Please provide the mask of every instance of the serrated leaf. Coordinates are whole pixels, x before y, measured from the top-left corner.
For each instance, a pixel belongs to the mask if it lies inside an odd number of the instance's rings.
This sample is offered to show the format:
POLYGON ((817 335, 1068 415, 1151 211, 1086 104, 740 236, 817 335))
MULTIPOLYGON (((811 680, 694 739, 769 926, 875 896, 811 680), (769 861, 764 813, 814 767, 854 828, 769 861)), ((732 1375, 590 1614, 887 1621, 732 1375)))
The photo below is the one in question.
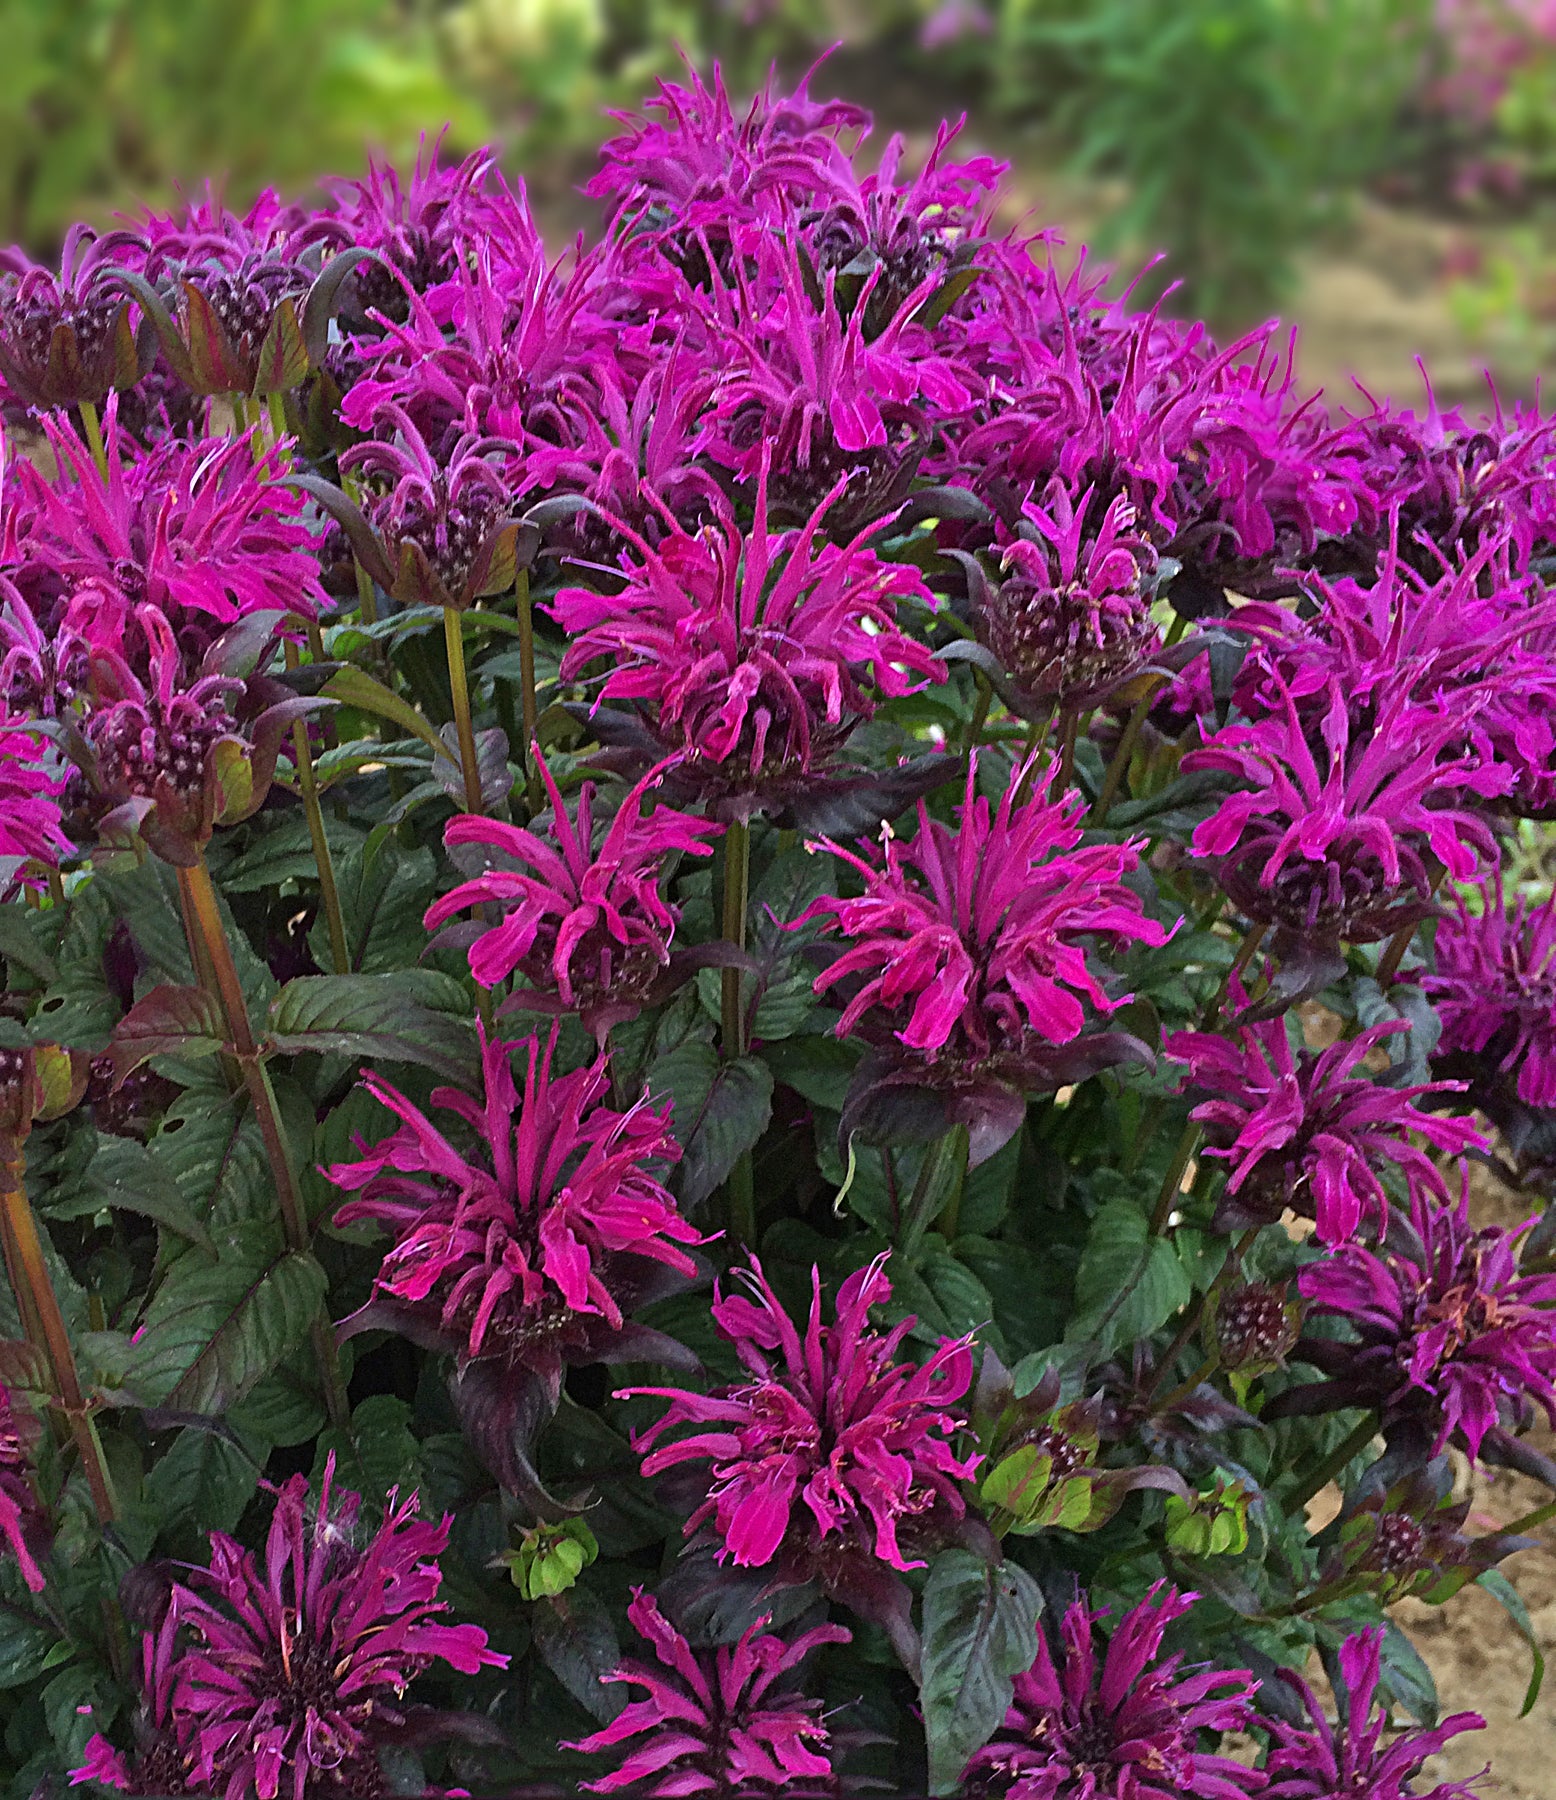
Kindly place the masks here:
POLYGON ((58 970, 54 958, 45 944, 31 909, 19 903, 0 904, 0 957, 27 971, 46 984, 57 979, 58 970))
POLYGON ((214 1084, 188 1088, 166 1113, 148 1148, 170 1185, 213 1230, 245 1220, 269 1218, 275 1209, 274 1190, 262 1137, 246 1099, 214 1084))
POLYGON ((9 1607, 0 1607, 0 1689, 14 1688, 35 1679, 43 1670, 46 1658, 56 1641, 55 1633, 35 1619, 9 1607))
POLYGON ((113 1065, 116 1085, 135 1069, 153 1057, 171 1055, 187 1060, 201 1059, 218 1053, 227 1041, 226 1026, 216 999, 200 987, 158 986, 133 1006, 116 1028, 107 1050, 113 1065))
POLYGON ((449 762, 449 751, 431 724, 406 701, 362 670, 347 664, 332 675, 321 691, 342 704, 390 720, 428 745, 439 759, 449 762))
POLYGON ((392 1394, 375 1394, 362 1401, 353 1411, 349 1435, 332 1428, 319 1435, 315 1452, 314 1481, 321 1479, 328 1455, 333 1452, 337 1460, 337 1483, 380 1503, 393 1487, 405 1494, 419 1486, 419 1444, 409 1425, 413 1410, 409 1403, 392 1394))
MULTIPOLYGON (((351 972, 378 973, 415 964, 427 942, 421 919, 436 892, 437 868, 431 852, 423 849, 406 854, 389 839, 370 852, 360 845, 337 859, 336 872, 351 972)), ((328 924, 321 916, 310 933, 310 945, 320 968, 329 967, 328 924)))
POLYGON ((286 985, 270 1008, 267 1037, 272 1049, 289 1054, 318 1052, 424 1065, 456 1084, 467 1079, 474 1061, 474 1036, 462 1013, 466 998, 458 983, 432 970, 403 970, 393 974, 299 977, 286 985))
POLYGON ((659 1058, 650 1069, 649 1088, 654 1099, 673 1098, 672 1126, 684 1153, 678 1168, 678 1190, 683 1204, 691 1208, 710 1196, 728 1177, 739 1157, 758 1142, 770 1121, 773 1078, 765 1064, 750 1056, 724 1061, 709 1043, 692 1041, 659 1058))
POLYGON ((1066 1343, 1096 1339, 1104 1352, 1149 1335, 1191 1299, 1192 1285, 1170 1240, 1151 1234, 1148 1219, 1132 1199, 1121 1197, 1107 1202, 1096 1215, 1075 1277, 1075 1310, 1065 1330, 1066 1343))
MULTIPOLYGON (((307 817, 300 815, 284 816, 272 829, 262 832, 244 853, 214 872, 223 893, 249 892, 275 888, 290 880, 317 880, 317 863, 307 817)), ((361 843, 361 835, 331 818, 326 820, 326 837, 336 866, 361 843)))
POLYGON ((948 1548, 935 1557, 924 1587, 921 1700, 929 1757, 930 1790, 936 1795, 955 1792, 969 1758, 993 1736, 1011 1702, 1014 1677, 1030 1668, 1037 1652, 1037 1623, 1043 1608, 1041 1589, 1025 1570, 1009 1562, 991 1563, 966 1549, 948 1548))
POLYGON ((48 1193, 39 1209, 50 1218, 67 1219, 90 1216, 106 1207, 150 1218, 205 1249, 212 1248, 208 1230, 189 1208, 164 1164, 145 1145, 130 1139, 100 1133, 92 1159, 78 1181, 62 1185, 48 1193))
POLYGON ((575 1587, 567 1593, 536 1605, 532 1616, 535 1647, 543 1661, 567 1692, 597 1720, 608 1725, 622 1710, 628 1698, 624 1684, 604 1683, 601 1678, 620 1663, 620 1651, 610 1616, 599 1600, 587 1588, 575 1587))
POLYGON ((173 1265, 147 1310, 126 1382, 138 1402, 216 1415, 240 1400, 299 1344, 317 1314, 328 1284, 324 1271, 310 1255, 290 1250, 261 1225, 235 1228, 218 1238, 219 1256, 215 1261, 193 1250, 173 1265))
POLYGON ((195 1524, 201 1528, 233 1532, 257 1489, 261 1468, 255 1457, 220 1432, 185 1427, 147 1473, 144 1492, 150 1507, 161 1525, 195 1524))

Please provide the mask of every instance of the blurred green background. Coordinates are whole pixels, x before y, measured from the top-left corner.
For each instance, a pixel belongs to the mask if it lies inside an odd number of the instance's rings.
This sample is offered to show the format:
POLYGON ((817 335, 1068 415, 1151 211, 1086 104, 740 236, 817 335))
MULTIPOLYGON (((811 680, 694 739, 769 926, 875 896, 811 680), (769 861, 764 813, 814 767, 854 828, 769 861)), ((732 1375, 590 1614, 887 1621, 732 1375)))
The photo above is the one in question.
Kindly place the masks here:
POLYGON ((576 192, 602 131, 601 109, 633 105, 684 51, 705 68, 718 58, 733 89, 747 94, 773 62, 792 78, 827 44, 843 44, 815 84, 874 105, 886 126, 926 139, 942 113, 970 113, 970 139, 1013 160, 1012 204, 1134 266, 1153 250, 1167 254, 1142 291, 1176 280, 1166 304, 1232 329, 1282 309, 1310 326, 1305 372, 1332 384, 1353 366, 1371 385, 1408 386, 1414 352, 1426 352, 1449 398, 1470 392, 1485 361, 1512 392, 1525 392, 1556 341, 1556 0, 722 0, 239 0, 0 0, 0 238, 48 258, 73 218, 102 223, 138 200, 165 205, 180 187, 214 176, 240 205, 267 184, 303 194, 321 173, 360 173, 368 145, 409 161, 421 133, 446 127, 452 153, 497 141, 510 174, 523 173, 555 242, 590 219, 576 192))

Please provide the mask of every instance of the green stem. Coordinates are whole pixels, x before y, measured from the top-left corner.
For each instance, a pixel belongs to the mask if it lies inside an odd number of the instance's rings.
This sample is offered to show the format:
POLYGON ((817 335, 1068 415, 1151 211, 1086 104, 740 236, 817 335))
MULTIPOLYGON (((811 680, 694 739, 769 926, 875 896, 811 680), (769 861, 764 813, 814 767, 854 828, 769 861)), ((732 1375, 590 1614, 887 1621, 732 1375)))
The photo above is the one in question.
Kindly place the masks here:
POLYGON ((81 400, 78 404, 78 410, 93 459, 105 484, 109 481, 110 475, 107 453, 96 406, 91 401, 81 400))
POLYGON ((467 813, 481 814, 484 809, 477 751, 471 714, 463 641, 461 613, 454 607, 444 607, 444 619, 448 666, 465 792, 467 813))
POLYGON ((25 1191, 25 1146, 20 1132, 0 1134, 0 1219, 3 1223, 6 1258, 22 1315, 34 1323, 38 1334, 37 1345, 52 1369, 55 1404, 64 1416, 77 1450, 99 1524, 106 1527, 118 1514, 112 1483, 96 1427, 82 1391, 68 1330, 49 1274, 37 1221, 25 1191))
POLYGON ((973 713, 970 719, 964 745, 970 752, 979 746, 993 698, 992 685, 982 670, 974 668, 974 675, 977 688, 977 699, 973 713))
MULTIPOLYGON (((746 821, 734 821, 727 826, 724 837, 723 936, 736 950, 743 950, 745 945, 749 890, 750 828, 746 821)), ((741 1001, 741 968, 723 968, 721 986, 722 1042, 725 1056, 732 1059, 744 1054, 745 1035, 741 1001)))
MULTIPOLYGON (((315 857, 335 974, 347 974, 350 968, 346 935, 338 888, 315 777, 306 721, 300 719, 293 726, 293 747, 299 782, 315 857)), ((286 664, 289 669, 298 668, 300 659, 297 647, 288 640, 285 647, 286 664)))
POLYGON ((1171 1164, 1162 1184, 1150 1223, 1150 1233, 1154 1236, 1164 1233, 1181 1191, 1182 1179, 1199 1140, 1200 1130, 1199 1124, 1191 1119, 1186 1122, 1171 1164))
MULTIPOLYGON (((209 873, 203 859, 192 868, 178 870, 180 886, 209 960, 233 1050, 257 1122, 275 1189, 288 1245, 296 1252, 307 1253, 311 1235, 274 1089, 252 1030, 246 1003, 209 873)), ((327 1410, 335 1428, 349 1431, 350 1415, 334 1337, 327 1318, 322 1312, 310 1330, 327 1410)))
POLYGON ((959 1125, 929 1144, 906 1210, 896 1250, 905 1263, 912 1263, 932 1222, 945 1220, 954 1231, 966 1174, 969 1150, 969 1137, 966 1125, 959 1125))
POLYGON ((1079 713, 1069 710, 1061 721, 1058 757, 1059 762, 1057 785, 1059 796, 1067 794, 1072 785, 1076 744, 1080 721, 1079 713))
POLYGON ((1510 1524, 1499 1527, 1499 1535, 1518 1536, 1556 1516, 1556 1499, 1522 1516, 1510 1524))
POLYGON ((1159 1415, 1170 1411, 1173 1406, 1193 1393, 1218 1367, 1218 1357, 1211 1355, 1205 1358, 1194 1372, 1161 1400, 1152 1402, 1152 1412, 1159 1415))
POLYGON ((1186 632, 1189 622, 1187 615, 1176 614, 1164 640, 1164 648, 1171 648, 1179 642, 1186 632))
POLYGON ((1137 740, 1146 720, 1160 683, 1154 680, 1147 693, 1138 701, 1127 722, 1106 772, 1102 789, 1091 810, 1090 822, 1097 827, 1104 825, 1132 757, 1137 740))
POLYGON ((540 811, 541 789, 536 761, 538 757, 538 712, 532 610, 528 569, 518 571, 516 593, 521 683, 521 701, 523 728, 523 760, 527 775, 527 798, 531 817, 540 811))
POLYGON ((360 613, 363 621, 368 625, 376 624, 378 620, 375 585, 371 577, 359 563, 355 563, 355 571, 360 613))
POLYGON ((1203 1031, 1214 1030, 1233 983, 1239 978, 1252 960, 1264 938, 1267 930, 1267 925, 1256 922, 1250 926, 1241 943, 1232 964, 1209 1005, 1200 1026, 1203 1031))
POLYGON ((1376 1412, 1369 1410, 1340 1444, 1319 1462, 1317 1467, 1301 1479, 1286 1503, 1287 1512, 1293 1513, 1302 1508, 1352 1461, 1364 1451, 1377 1434, 1379 1421, 1376 1412))
POLYGON ((751 1152, 746 1151, 737 1159, 726 1184, 730 1236, 734 1243, 753 1249, 757 1246, 757 1222, 754 1189, 754 1170, 751 1152))
POLYGON ((1259 1234, 1259 1227, 1254 1227, 1243 1233, 1234 1243, 1220 1271, 1207 1289, 1194 1298, 1172 1342, 1162 1356, 1159 1366, 1158 1386, 1167 1379, 1168 1373, 1197 1328, 1210 1298, 1235 1277, 1247 1252, 1259 1234))

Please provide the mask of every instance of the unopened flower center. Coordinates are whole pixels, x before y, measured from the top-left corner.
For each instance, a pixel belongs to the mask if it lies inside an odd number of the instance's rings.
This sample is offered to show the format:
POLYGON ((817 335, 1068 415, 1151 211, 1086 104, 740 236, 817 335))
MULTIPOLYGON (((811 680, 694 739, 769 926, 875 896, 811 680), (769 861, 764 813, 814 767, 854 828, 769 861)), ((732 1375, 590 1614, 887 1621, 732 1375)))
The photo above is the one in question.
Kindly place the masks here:
POLYGON ((1402 1513, 1386 1513, 1380 1519, 1364 1562, 1368 1568, 1385 1575, 1408 1573, 1421 1565, 1426 1533, 1415 1520, 1402 1513))

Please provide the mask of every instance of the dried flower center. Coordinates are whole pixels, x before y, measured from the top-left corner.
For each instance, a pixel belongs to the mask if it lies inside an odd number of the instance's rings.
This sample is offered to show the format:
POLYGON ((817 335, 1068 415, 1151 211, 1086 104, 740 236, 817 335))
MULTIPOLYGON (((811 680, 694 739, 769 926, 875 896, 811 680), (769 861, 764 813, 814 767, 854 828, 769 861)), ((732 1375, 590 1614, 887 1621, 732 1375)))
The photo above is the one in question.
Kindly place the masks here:
POLYGON ((281 1638, 266 1654, 254 1684, 255 1697, 269 1704, 276 1721, 289 1726, 295 1751, 326 1777, 327 1785, 320 1790, 340 1800, 379 1800, 388 1792, 379 1765, 362 1729, 372 1710, 372 1699, 344 1703, 338 1691, 339 1666, 333 1665, 326 1647, 306 1631, 299 1631, 296 1614, 283 1613, 281 1638))
POLYGON ((89 738, 97 755, 102 783, 110 793, 152 798, 168 787, 181 798, 191 798, 203 790, 208 753, 216 742, 233 731, 233 720, 222 710, 204 708, 186 695, 176 695, 165 710, 157 703, 124 702, 103 712, 89 727, 89 738))
POLYGON ((1040 699, 1071 698, 1122 677, 1145 655, 1155 639, 1149 608, 1138 588, 1127 592, 1095 591, 1080 581, 1061 588, 1044 587, 1018 575, 998 587, 982 622, 988 647, 1025 693, 1040 699))
POLYGON ((1217 1303, 1214 1328, 1217 1348, 1224 1366, 1234 1369, 1256 1363, 1279 1362, 1291 1347, 1294 1338, 1282 1292, 1263 1284, 1252 1284, 1227 1295, 1217 1303))
POLYGON ((55 332, 61 324, 73 333, 82 363, 90 365, 100 358, 111 341, 123 301, 116 299, 87 300, 74 304, 59 296, 12 304, 6 311, 6 336, 15 359, 42 374, 48 363, 55 332))
POLYGON ((1088 1465, 1086 1450, 1060 1429, 1050 1424, 1039 1428, 1026 1440, 1041 1454, 1050 1458, 1050 1482, 1061 1482, 1085 1471, 1088 1465))
POLYGON ((371 509, 385 536, 394 544, 414 544, 420 548, 440 581, 450 594, 459 595, 469 579, 482 550, 506 509, 504 501, 488 488, 469 482, 456 494, 450 495, 447 479, 440 474, 431 494, 417 492, 403 498, 390 494, 371 509))
POLYGON ((1426 1533, 1420 1524, 1406 1514, 1386 1513, 1380 1517, 1374 1536, 1362 1564, 1365 1568, 1384 1575, 1397 1575, 1412 1572, 1421 1566, 1426 1542, 1426 1533))
POLYGON ((276 308, 286 299, 300 296, 308 285, 306 273, 281 262, 248 257, 233 271, 204 269, 185 271, 183 278, 199 289, 232 346, 248 355, 257 351, 268 331, 276 308))
POLYGON ((19 1087, 25 1077, 25 1052, 17 1049, 0 1049, 0 1093, 19 1087))
POLYGON ((1504 1322, 1496 1296, 1479 1287, 1473 1269, 1468 1280, 1450 1289, 1438 1299, 1427 1303, 1420 1309, 1420 1323, 1425 1326, 1447 1326, 1440 1361, 1450 1360, 1476 1338, 1495 1330, 1504 1322))

